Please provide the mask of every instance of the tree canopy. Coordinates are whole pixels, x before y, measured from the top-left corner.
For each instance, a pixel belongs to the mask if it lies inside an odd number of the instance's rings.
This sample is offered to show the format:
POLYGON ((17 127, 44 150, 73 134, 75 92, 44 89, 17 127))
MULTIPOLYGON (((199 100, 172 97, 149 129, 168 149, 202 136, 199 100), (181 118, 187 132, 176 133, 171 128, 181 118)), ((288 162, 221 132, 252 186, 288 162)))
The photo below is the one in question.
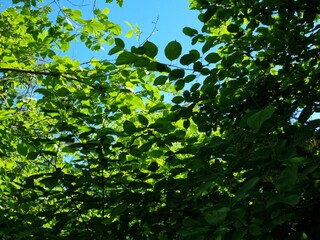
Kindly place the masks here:
MULTIPOLYGON (((12 6, 1 10, 0 19, 0 238, 5 239, 236 239, 320 239, 320 219, 317 214, 320 207, 320 128, 320 23, 320 5, 318 0, 190 0, 190 9, 198 11, 202 27, 201 32, 186 25, 181 31, 191 39, 194 49, 185 49, 178 39, 167 43, 165 49, 161 49, 149 39, 137 46, 126 46, 120 26, 108 18, 110 0, 105 1, 105 9, 98 9, 91 0, 93 18, 85 19, 81 6, 63 7, 62 0, 12 0, 12 6), (97 52, 103 47, 109 52, 105 59, 89 58, 86 63, 72 57, 67 53, 74 42, 79 42, 90 52, 97 52), (160 53, 167 58, 166 62, 157 60, 160 53), (165 96, 172 96, 169 102, 165 96)), ((116 0, 120 6, 126 2, 116 0)))

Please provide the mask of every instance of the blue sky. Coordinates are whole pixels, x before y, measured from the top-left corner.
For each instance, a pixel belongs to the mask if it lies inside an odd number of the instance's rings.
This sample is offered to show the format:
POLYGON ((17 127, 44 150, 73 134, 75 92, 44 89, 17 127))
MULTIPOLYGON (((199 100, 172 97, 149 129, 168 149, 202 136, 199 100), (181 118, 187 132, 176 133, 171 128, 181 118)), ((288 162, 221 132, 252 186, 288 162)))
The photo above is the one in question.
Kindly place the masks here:
MULTIPOLYGON (((198 18, 199 11, 194 11, 189 9, 189 4, 188 0, 124 0, 124 5, 120 7, 114 2, 110 4, 106 4, 104 0, 96 0, 96 7, 103 9, 107 7, 111 10, 108 15, 110 20, 115 23, 120 25, 123 31, 123 35, 119 37, 126 41, 126 47, 129 48, 133 45, 137 46, 149 37, 153 30, 157 21, 156 30, 152 36, 148 40, 154 43, 158 46, 159 50, 157 60, 167 62, 166 58, 164 56, 164 48, 170 41, 177 40, 183 47, 183 53, 188 53, 192 46, 191 43, 191 38, 183 34, 182 29, 187 26, 194 28, 200 31, 202 25, 198 18), (129 39, 125 38, 124 36, 130 28, 125 22, 128 21, 133 25, 137 24, 142 32, 140 36, 140 41, 133 36, 129 39)), ((92 12, 92 5, 87 8, 78 7, 83 11, 85 17, 93 17, 92 12)), ((73 50, 73 59, 81 56, 83 46, 81 45, 73 50)), ((105 53, 99 52, 101 53, 92 53, 93 56, 97 58, 102 58, 105 53)), ((72 6, 65 0, 61 0, 61 5, 62 7, 64 2, 68 8, 72 6)), ((105 52, 109 52, 107 48, 105 52)), ((84 3, 89 2, 85 0, 84 3)))
MULTIPOLYGON (((199 12, 195 11, 189 10, 189 4, 188 0, 125 0, 122 9, 115 4, 109 4, 110 11, 109 18, 113 21, 120 24, 125 33, 129 28, 124 21, 128 21, 133 24, 137 24, 142 31, 141 38, 142 41, 148 37, 154 27, 154 22, 159 18, 156 26, 157 30, 153 36, 149 40, 155 43, 159 48, 163 50, 167 43, 173 40, 179 41, 185 49, 185 51, 191 47, 191 39, 182 33, 182 28, 188 26, 200 30, 201 24, 197 17, 199 12)), ((134 42, 138 45, 138 40, 134 42)))
MULTIPOLYGON (((116 4, 116 0, 110 4, 105 3, 105 0, 96 0, 96 7, 103 9, 110 8, 109 19, 113 22, 120 25, 123 31, 122 39, 126 41, 127 49, 133 45, 137 46, 148 38, 155 26, 157 20, 156 31, 148 40, 158 45, 159 51, 157 58, 159 61, 168 62, 164 55, 164 48, 170 41, 177 40, 183 47, 183 53, 187 53, 192 49, 191 38, 182 33, 182 29, 187 26, 194 28, 200 31, 202 25, 198 18, 199 11, 189 10, 189 0, 124 0, 124 4, 121 8, 116 4), (124 21, 130 22, 133 26, 137 24, 142 32, 139 42, 134 36, 128 40, 123 36, 130 28, 124 21)), ((105 58, 109 49, 106 49, 105 52, 90 52, 84 49, 84 45, 80 43, 73 43, 71 48, 67 55, 72 58, 85 61, 93 57, 100 59, 105 58)), ((93 0, 55 0, 59 2, 61 7, 65 6, 75 9, 81 9, 85 18, 93 17, 92 8, 93 0)), ((11 6, 11 0, 0 0, 0 11, 11 6)), ((57 11, 52 14, 56 16, 58 9, 55 5, 54 1, 50 0, 44 0, 44 4, 52 3, 52 7, 57 11)))

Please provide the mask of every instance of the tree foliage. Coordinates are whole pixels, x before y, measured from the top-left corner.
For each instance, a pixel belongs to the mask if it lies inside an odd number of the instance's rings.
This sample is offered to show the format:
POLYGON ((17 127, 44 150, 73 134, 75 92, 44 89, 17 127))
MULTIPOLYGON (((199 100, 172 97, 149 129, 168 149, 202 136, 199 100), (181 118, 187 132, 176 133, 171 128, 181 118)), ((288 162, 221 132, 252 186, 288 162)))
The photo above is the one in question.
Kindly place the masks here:
MULTIPOLYGON (((86 19, 80 8, 62 8, 59 1, 47 2, 39 0, 12 0, 13 5, 0 13, 0 122, 0 236, 4 239, 261 239, 319 239, 320 220, 316 214, 320 206, 319 134, 320 120, 313 114, 320 112, 320 57, 319 1, 315 0, 209 0, 190 0, 190 9, 199 10, 199 19, 203 24, 201 32, 188 26, 182 30, 190 39, 195 48, 186 50, 178 41, 169 42, 163 50, 149 40, 138 46, 127 47, 121 37, 121 28, 108 17, 108 9, 92 8, 94 17, 86 19), (71 57, 68 51, 74 42, 80 43, 91 52, 109 49, 105 59, 90 58, 85 63, 71 57), (159 62, 156 57, 163 53, 169 62, 159 62), (165 101, 163 96, 173 94, 171 102, 165 101)), ((117 1, 120 6, 125 3, 117 1)))

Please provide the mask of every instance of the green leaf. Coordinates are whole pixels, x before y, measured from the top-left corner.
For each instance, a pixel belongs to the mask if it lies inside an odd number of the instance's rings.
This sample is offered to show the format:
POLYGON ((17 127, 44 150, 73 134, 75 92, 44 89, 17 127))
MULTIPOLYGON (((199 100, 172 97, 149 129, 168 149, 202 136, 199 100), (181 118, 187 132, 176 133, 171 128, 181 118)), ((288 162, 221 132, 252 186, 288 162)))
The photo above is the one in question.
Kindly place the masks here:
POLYGON ((277 181, 276 180, 275 185, 279 192, 283 192, 290 191, 295 185, 298 178, 298 169, 296 165, 292 165, 283 170, 282 174, 281 175, 277 181))
POLYGON ((222 60, 221 65, 225 68, 231 67, 234 64, 238 61, 243 58, 243 54, 239 52, 236 52, 230 55, 226 58, 222 60))
POLYGON ((28 152, 28 147, 22 144, 18 144, 17 146, 17 150, 19 154, 23 156, 27 156, 28 152))
POLYGON ((112 55, 119 52, 123 50, 121 47, 116 46, 111 49, 110 50, 108 53, 110 55, 112 55))
POLYGON ((134 46, 131 47, 131 52, 137 54, 141 55, 146 53, 146 51, 147 51, 145 47, 138 47, 138 48, 134 46))
POLYGON ((157 162, 153 162, 148 166, 148 170, 154 172, 158 170, 159 168, 159 166, 157 162))
POLYGON ((251 128, 257 131, 259 131, 263 123, 267 120, 271 118, 275 110, 275 109, 273 106, 269 105, 264 109, 254 114, 248 118, 247 123, 251 128))
POLYGON ((196 79, 197 76, 193 74, 189 74, 191 75, 187 75, 184 79, 185 82, 188 83, 192 82, 195 78, 196 79))
POLYGON ((180 58, 180 63, 183 65, 188 65, 192 63, 196 60, 195 55, 191 53, 184 55, 180 58))
POLYGON ((119 38, 115 38, 114 41, 115 39, 115 45, 118 47, 123 49, 125 46, 125 44, 123 40, 119 38))
POLYGON ((63 96, 61 97, 65 96, 68 96, 70 94, 70 90, 64 87, 60 88, 56 91, 56 94, 59 96, 63 96))
POLYGON ((249 231, 251 235, 256 236, 257 236, 261 235, 262 231, 260 226, 256 224, 250 224, 248 228, 249 231))
POLYGON ((231 33, 235 33, 239 31, 239 27, 235 24, 231 24, 227 26, 227 31, 231 33))
POLYGON ((272 223, 276 225, 281 225, 285 222, 287 221, 294 216, 294 213, 287 213, 289 214, 285 214, 278 217, 272 220, 272 223))
POLYGON ((166 105, 162 103, 159 103, 149 109, 149 113, 151 113, 159 110, 167 108, 166 107, 166 105))
MULTIPOLYGON (((179 229, 178 234, 185 238, 186 237, 196 236, 200 237, 206 235, 207 232, 210 231, 210 227, 208 226, 202 226, 204 227, 196 226, 192 226, 194 227, 184 228, 179 229)), ((194 238, 197 239, 203 239, 201 238, 194 238)), ((190 239, 192 238, 188 238, 186 239, 190 239)))
POLYGON ((153 58, 157 55, 158 51, 158 47, 153 43, 148 41, 146 41, 143 46, 144 47, 146 51, 145 53, 148 57, 153 58))
POLYGON ((145 68, 150 64, 150 60, 146 57, 139 57, 138 59, 134 64, 135 67, 141 67, 145 68))
POLYGON ((126 203, 122 203, 120 204, 114 208, 113 208, 111 212, 111 216, 115 217, 120 215, 124 213, 127 209, 128 208, 128 204, 126 203))
POLYGON ((210 63, 215 63, 221 60, 221 56, 220 58, 219 54, 215 53, 211 53, 209 54, 205 57, 205 60, 210 63))
POLYGON ((177 79, 182 78, 185 76, 185 71, 182 69, 176 69, 172 70, 169 74, 169 78, 173 79, 177 79))
POLYGON ((9 109, 11 110, 0 110, 0 120, 4 120, 8 119, 13 118, 13 115, 16 111, 13 109, 9 109))
MULTIPOLYGON (((165 153, 161 150, 152 150, 152 151, 148 153, 148 155, 154 158, 159 158, 164 155, 162 154, 165 153)), ((156 167, 157 165, 157 170, 159 168, 157 163, 156 167)))
POLYGON ((129 29, 125 36, 127 38, 131 38, 134 32, 131 28, 130 31, 129 29))
POLYGON ((140 114, 139 113, 138 118, 139 122, 143 125, 147 126, 149 123, 148 119, 144 116, 140 114))
POLYGON ((187 129, 190 127, 190 121, 191 120, 187 119, 183 122, 183 126, 186 130, 187 129))
POLYGON ((185 81, 183 79, 179 79, 181 80, 176 81, 175 86, 175 90, 178 91, 182 90, 183 89, 185 85, 185 81))
POLYGON ((135 125, 131 122, 127 120, 123 123, 123 128, 126 133, 130 135, 135 133, 137 130, 135 125))
POLYGON ((131 64, 135 63, 138 59, 138 57, 133 54, 129 52, 125 52, 121 53, 118 57, 116 61, 116 65, 120 65, 131 64))
POLYGON ((245 182, 239 189, 235 195, 235 200, 236 202, 241 200, 246 196, 247 192, 251 190, 257 184, 260 179, 259 177, 253 177, 245 182))
POLYGON ((155 80, 153 84, 156 86, 159 85, 164 85, 167 79, 167 76, 158 76, 155 80))
POLYGON ((173 103, 178 104, 182 103, 184 101, 184 97, 180 96, 175 96, 172 100, 173 103))
POLYGON ((183 29, 183 33, 188 36, 192 37, 196 35, 197 33, 198 35, 198 31, 195 29, 188 27, 184 27, 183 29))
POLYGON ((167 58, 167 59, 171 60, 171 61, 176 59, 181 55, 182 51, 182 47, 180 43, 176 41, 170 41, 165 48, 165 55, 167 58))
POLYGON ((282 196, 284 197, 280 198, 280 202, 281 200, 282 202, 287 204, 293 207, 297 205, 300 201, 300 196, 296 195, 289 195, 287 196, 282 196))
POLYGON ((191 92, 194 92, 201 86, 200 83, 195 83, 190 89, 191 92))
POLYGON ((160 72, 169 72, 170 70, 167 65, 160 63, 156 63, 155 67, 156 65, 156 70, 160 72))
POLYGON ((210 211, 205 214, 205 220, 211 225, 216 225, 224 221, 226 218, 228 211, 230 211, 230 208, 224 207, 223 208, 216 210, 210 211))
POLYGON ((33 160, 37 158, 38 156, 38 152, 29 152, 27 156, 28 161, 29 160, 33 160))
POLYGON ((136 148, 132 148, 131 150, 130 148, 130 153, 132 156, 140 158, 141 156, 141 151, 140 150, 136 148))
POLYGON ((309 105, 305 107, 300 114, 298 120, 298 122, 302 124, 306 122, 310 117, 313 113, 313 109, 312 105, 309 105))

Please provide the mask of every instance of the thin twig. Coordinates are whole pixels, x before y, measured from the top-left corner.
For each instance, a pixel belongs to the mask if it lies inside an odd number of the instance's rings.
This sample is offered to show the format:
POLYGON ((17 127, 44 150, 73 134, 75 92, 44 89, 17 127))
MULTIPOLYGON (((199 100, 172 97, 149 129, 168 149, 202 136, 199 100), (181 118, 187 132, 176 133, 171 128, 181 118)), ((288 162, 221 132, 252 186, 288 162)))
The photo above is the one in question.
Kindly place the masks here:
POLYGON ((157 16, 157 18, 155 22, 151 22, 155 25, 154 26, 152 30, 148 37, 144 40, 142 44, 139 45, 141 46, 142 45, 152 37, 152 35, 154 35, 157 30, 158 32, 157 25, 159 20, 159 16, 157 16))

